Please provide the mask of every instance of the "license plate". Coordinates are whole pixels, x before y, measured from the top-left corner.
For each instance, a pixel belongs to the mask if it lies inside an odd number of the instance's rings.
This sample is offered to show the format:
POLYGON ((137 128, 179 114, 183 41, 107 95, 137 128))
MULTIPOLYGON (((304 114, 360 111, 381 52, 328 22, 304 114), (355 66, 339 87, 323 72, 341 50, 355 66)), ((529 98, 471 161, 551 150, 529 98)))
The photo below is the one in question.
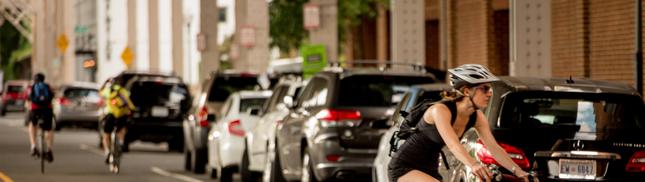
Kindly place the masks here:
POLYGON ((167 117, 169 114, 169 112, 167 108, 163 107, 153 107, 151 111, 151 115, 154 117, 167 117))
POLYGON ((572 179, 594 179, 596 175, 596 161, 590 160, 579 160, 563 159, 559 159, 559 178, 572 179))

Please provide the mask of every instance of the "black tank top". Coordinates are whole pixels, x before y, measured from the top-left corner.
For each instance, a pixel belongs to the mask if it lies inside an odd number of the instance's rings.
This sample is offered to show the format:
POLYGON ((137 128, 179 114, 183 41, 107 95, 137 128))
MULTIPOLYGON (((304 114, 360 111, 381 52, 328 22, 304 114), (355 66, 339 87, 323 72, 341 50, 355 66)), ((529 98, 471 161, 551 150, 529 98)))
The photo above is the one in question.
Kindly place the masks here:
MULTIPOLYGON (((423 171, 436 170, 438 166, 438 158, 442 148, 445 144, 438 131, 435 124, 428 124, 421 117, 421 121, 417 123, 418 132, 412 135, 403 143, 398 152, 394 153, 392 160, 399 160, 413 168, 418 169, 423 171)), ((456 103, 452 100, 445 100, 445 101, 438 102, 447 106, 451 112, 451 125, 453 125, 456 119, 456 112, 457 114, 456 103)), ((477 112, 474 112, 470 117, 468 122, 464 130, 464 132, 474 126, 477 116, 477 112)))

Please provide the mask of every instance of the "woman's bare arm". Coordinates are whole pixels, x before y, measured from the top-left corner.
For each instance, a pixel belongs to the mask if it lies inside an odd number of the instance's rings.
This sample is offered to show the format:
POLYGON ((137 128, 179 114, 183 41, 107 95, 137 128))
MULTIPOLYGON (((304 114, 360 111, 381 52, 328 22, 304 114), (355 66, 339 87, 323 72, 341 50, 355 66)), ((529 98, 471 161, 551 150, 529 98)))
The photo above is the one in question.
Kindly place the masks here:
POLYGON ((484 114, 480 111, 476 111, 478 112, 477 121, 475 127, 478 133, 479 137, 483 142, 492 155, 499 164, 510 171, 512 171, 515 175, 522 176, 526 174, 516 163, 512 161, 507 152, 501 148, 497 142, 492 134, 488 121, 484 114))

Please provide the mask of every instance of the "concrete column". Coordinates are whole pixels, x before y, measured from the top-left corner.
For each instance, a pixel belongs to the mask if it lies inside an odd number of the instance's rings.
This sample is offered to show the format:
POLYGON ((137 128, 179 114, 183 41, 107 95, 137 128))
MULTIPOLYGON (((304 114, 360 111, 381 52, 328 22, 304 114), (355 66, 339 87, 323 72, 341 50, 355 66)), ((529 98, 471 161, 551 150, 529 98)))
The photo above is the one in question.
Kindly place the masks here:
POLYGON ((210 73, 217 70, 219 66, 219 60, 217 40, 217 35, 218 13, 217 4, 215 0, 200 0, 199 30, 205 46, 201 53, 201 61, 199 65, 199 70, 200 74, 199 79, 199 83, 208 78, 210 73))
POLYGON ((55 10, 57 9, 55 1, 30 1, 34 6, 35 17, 34 36, 34 45, 33 43, 34 51, 32 61, 32 75, 38 72, 44 73, 47 77, 47 81, 51 81, 53 77, 52 76, 56 71, 53 63, 57 61, 60 65, 60 54, 57 49, 56 41, 58 29, 55 25, 57 20, 55 10))
POLYGON ((517 1, 511 1, 510 34, 510 53, 511 60, 509 64, 510 68, 508 73, 512 76, 526 76, 551 77, 552 72, 551 69, 551 5, 550 1, 515 0, 517 1))
POLYGON ((184 24, 183 5, 183 1, 173 0, 171 5, 172 13, 172 47, 173 53, 172 55, 173 71, 176 75, 181 76, 186 81, 186 77, 184 74, 184 68, 183 41, 184 43, 183 34, 184 24))
POLYGON ((66 50, 63 54, 62 69, 58 79, 49 81, 58 81, 58 85, 64 83, 68 83, 76 81, 76 55, 76 41, 74 29, 77 15, 74 8, 76 1, 57 1, 61 7, 60 11, 57 12, 61 14, 60 19, 61 33, 67 36, 69 44, 66 50))
POLYGON ((391 18, 392 42, 391 46, 392 62, 425 65, 425 1, 411 0, 393 0, 391 3, 391 18))
POLYGON ((312 0, 309 2, 320 5, 320 27, 316 29, 309 31, 309 36, 312 44, 322 44, 326 46, 327 52, 327 57, 328 61, 335 62, 339 61, 338 58, 338 12, 337 4, 338 0, 312 0))
POLYGON ((148 14, 149 18, 149 56, 149 70, 154 72, 156 71, 160 71, 159 61, 159 56, 160 52, 159 51, 160 47, 159 34, 159 0, 149 0, 149 10, 148 14))
POLYGON ((240 45, 239 50, 239 56, 238 60, 233 62, 233 68, 239 70, 255 72, 264 72, 268 66, 269 62, 269 45, 268 38, 269 34, 268 5, 267 1, 247 0, 236 0, 236 42, 240 45), (252 39, 254 39, 253 45, 245 46, 241 44, 241 30, 244 28, 248 28, 252 29, 254 34, 252 39))
POLYGON ((135 57, 132 62, 127 68, 129 70, 136 70, 137 68, 137 62, 141 60, 136 59, 138 54, 137 47, 138 49, 137 38, 137 24, 140 22, 137 22, 137 1, 135 1, 129 0, 131 1, 127 1, 127 15, 128 13, 127 20, 127 29, 128 35, 127 42, 126 46, 130 48, 130 49, 135 55, 135 57))

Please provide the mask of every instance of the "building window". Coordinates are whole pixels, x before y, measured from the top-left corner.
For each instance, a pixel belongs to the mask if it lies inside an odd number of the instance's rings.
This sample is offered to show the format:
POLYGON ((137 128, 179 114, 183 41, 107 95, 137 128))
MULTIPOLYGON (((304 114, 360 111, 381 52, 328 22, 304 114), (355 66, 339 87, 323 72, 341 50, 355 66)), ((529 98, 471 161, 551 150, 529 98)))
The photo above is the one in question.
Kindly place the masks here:
POLYGON ((225 7, 219 7, 218 10, 219 17, 217 18, 219 18, 219 22, 221 23, 225 23, 227 18, 226 16, 226 12, 227 8, 225 7))

